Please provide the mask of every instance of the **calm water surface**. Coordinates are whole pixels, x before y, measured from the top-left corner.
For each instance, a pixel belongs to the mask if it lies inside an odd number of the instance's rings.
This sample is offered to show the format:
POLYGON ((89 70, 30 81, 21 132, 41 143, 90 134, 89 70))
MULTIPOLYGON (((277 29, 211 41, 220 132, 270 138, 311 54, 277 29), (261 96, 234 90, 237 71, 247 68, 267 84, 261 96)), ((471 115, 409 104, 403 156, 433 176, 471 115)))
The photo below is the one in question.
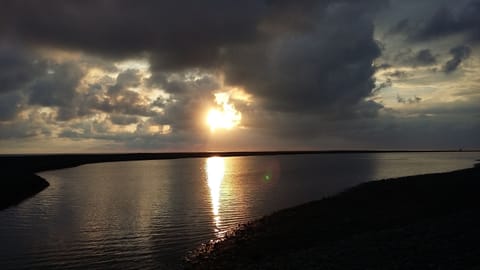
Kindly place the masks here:
POLYGON ((479 153, 382 153, 378 154, 336 154, 248 157, 210 158, 105 163, 91 164, 73 168, 39 173, 52 184, 39 194, 17 206, 0 212, 0 269, 102 268, 129 269, 168 269, 177 267, 188 250, 194 249, 204 242, 222 237, 225 231, 243 223, 280 209, 323 197, 359 183, 370 180, 453 170, 472 166, 479 153))

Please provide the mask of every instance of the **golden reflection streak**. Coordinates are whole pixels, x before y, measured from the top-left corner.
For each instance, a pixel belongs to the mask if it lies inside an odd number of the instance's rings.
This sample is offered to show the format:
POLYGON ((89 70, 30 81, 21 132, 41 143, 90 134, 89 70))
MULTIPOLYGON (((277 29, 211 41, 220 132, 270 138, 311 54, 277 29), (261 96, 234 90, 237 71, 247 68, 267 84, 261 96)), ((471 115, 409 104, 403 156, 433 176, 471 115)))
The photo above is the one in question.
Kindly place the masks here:
POLYGON ((215 232, 218 237, 222 237, 222 233, 219 228, 220 224, 220 217, 219 213, 220 201, 220 189, 224 176, 225 169, 224 158, 220 157, 211 157, 206 159, 206 163, 207 181, 210 192, 214 222, 216 227, 215 232))

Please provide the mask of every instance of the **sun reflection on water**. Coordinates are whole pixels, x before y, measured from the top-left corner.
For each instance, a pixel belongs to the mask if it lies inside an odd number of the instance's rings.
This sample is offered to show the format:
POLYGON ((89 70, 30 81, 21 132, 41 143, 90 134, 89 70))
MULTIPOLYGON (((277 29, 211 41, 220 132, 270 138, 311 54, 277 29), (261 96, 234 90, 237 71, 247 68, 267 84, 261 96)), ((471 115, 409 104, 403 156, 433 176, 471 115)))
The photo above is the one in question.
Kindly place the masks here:
POLYGON ((219 213, 220 203, 220 189, 224 176, 225 169, 224 158, 220 157, 211 157, 206 160, 206 167, 208 187, 209 187, 212 206, 212 210, 215 227, 215 232, 218 237, 222 237, 224 233, 220 229, 221 222, 219 213))

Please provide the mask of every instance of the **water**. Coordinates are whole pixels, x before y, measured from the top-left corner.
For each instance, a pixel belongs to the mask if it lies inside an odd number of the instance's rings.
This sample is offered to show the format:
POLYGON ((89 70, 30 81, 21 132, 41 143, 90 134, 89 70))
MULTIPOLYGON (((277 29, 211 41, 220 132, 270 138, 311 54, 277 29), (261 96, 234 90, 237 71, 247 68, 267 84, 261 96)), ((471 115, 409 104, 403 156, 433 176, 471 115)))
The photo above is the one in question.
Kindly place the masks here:
POLYGON ((18 268, 41 269, 64 268, 81 269, 89 268, 114 269, 170 269, 178 266, 186 252, 209 240, 222 237, 225 231, 243 223, 280 209, 323 197, 368 180, 453 170, 472 166, 479 153, 381 153, 377 154, 341 154, 183 159, 175 160, 140 161, 90 164, 68 169, 39 173, 52 184, 45 190, 21 204, 0 212, 0 269, 18 268))

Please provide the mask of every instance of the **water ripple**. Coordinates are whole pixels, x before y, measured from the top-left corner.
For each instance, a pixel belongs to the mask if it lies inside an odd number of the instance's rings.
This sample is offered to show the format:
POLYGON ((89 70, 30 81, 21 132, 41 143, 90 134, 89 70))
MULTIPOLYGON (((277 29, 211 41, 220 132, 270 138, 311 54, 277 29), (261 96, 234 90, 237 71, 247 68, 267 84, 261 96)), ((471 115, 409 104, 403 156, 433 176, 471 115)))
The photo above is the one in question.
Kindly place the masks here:
POLYGON ((419 155, 405 154, 381 154, 255 157, 145 161, 92 164, 69 169, 40 173, 51 183, 50 187, 23 203, 0 212, 0 269, 87 269, 91 268, 112 269, 170 269, 178 267, 183 256, 203 243, 242 223, 279 209, 306 201, 319 198, 366 180, 457 169, 471 166, 478 157, 476 153, 459 155, 435 153, 419 155))

